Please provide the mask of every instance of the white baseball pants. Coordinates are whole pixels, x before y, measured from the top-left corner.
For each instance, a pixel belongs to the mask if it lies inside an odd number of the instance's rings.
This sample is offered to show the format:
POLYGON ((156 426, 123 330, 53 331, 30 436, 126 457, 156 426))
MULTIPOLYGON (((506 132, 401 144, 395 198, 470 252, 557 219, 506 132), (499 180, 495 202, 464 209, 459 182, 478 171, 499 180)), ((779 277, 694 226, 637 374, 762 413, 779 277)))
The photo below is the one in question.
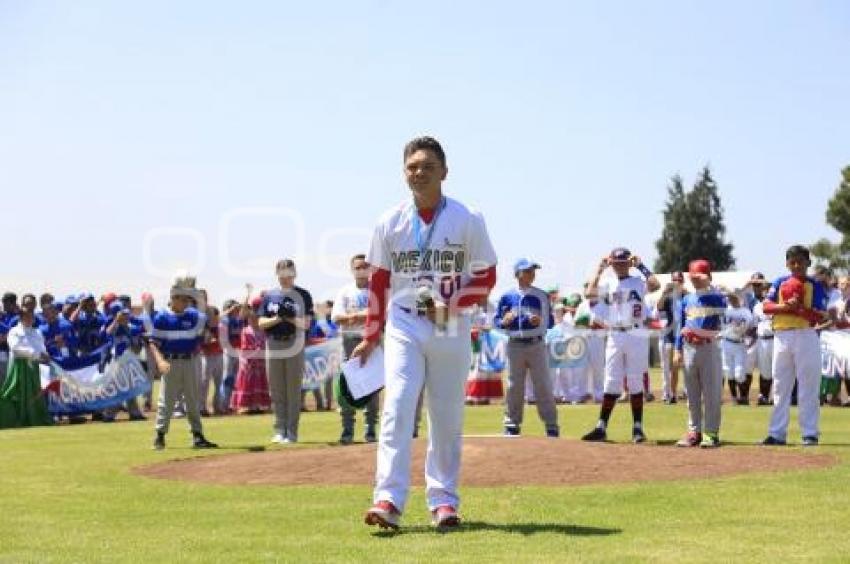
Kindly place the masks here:
POLYGON ((734 380, 738 382, 745 382, 747 358, 747 348, 744 343, 733 342, 722 338, 721 343, 723 374, 727 380, 734 380))
POLYGON ((649 338, 641 335, 635 335, 625 332, 612 331, 609 335, 605 351, 605 373, 604 394, 619 394, 623 393, 623 380, 627 379, 628 390, 633 394, 644 389, 643 376, 649 366, 649 338))
POLYGON ((768 430, 769 436, 785 441, 790 417, 790 402, 795 379, 798 383, 798 416, 802 437, 818 437, 820 408, 819 401, 819 391, 821 372, 821 356, 819 336, 814 329, 795 329, 775 332, 773 357, 774 403, 768 430))
POLYGON ((430 511, 441 505, 450 505, 457 509, 459 504, 458 479, 461 463, 465 384, 471 359, 471 348, 469 340, 470 324, 467 316, 457 317, 457 327, 449 327, 449 335, 437 335, 433 324, 425 318, 405 312, 391 305, 384 338, 386 383, 378 452, 374 501, 391 501, 400 511, 404 511, 409 489, 412 436, 417 402, 422 388, 426 390, 429 433, 425 470, 427 501, 430 511))

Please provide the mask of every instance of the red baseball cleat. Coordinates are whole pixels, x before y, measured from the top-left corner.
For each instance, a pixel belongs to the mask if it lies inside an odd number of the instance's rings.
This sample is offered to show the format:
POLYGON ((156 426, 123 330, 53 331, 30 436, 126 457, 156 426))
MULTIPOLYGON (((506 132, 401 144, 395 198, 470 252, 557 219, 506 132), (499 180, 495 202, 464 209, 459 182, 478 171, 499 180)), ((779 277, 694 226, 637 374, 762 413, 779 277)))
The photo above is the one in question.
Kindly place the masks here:
POLYGON ((457 528, 460 524, 460 519, 455 508, 449 505, 441 505, 432 511, 432 524, 438 528, 457 528))
POLYGON ((377 525, 382 529, 386 529, 399 530, 400 513, 392 502, 382 500, 375 503, 365 514, 364 521, 367 525, 377 525))

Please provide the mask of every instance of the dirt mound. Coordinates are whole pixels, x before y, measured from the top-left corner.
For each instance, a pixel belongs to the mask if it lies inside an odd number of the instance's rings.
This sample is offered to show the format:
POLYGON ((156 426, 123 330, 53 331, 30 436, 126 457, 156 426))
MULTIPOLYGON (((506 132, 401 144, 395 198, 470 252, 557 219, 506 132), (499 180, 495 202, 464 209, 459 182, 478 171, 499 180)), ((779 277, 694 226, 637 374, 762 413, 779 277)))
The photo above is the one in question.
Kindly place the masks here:
MULTIPOLYGON (((465 486, 544 485, 571 485, 707 478, 714 478, 745 473, 824 468, 836 463, 833 456, 788 449, 728 446, 712 450, 682 449, 669 446, 583 443, 579 441, 524 437, 520 438, 476 437, 464 439, 462 475, 461 483, 465 486)), ((342 447, 290 448, 261 452, 222 455, 173 461, 138 468, 133 471, 141 476, 219 484, 306 485, 365 485, 373 483, 376 461, 376 445, 359 444, 342 447)), ((413 452, 413 484, 422 486, 426 440, 415 440, 413 452)))

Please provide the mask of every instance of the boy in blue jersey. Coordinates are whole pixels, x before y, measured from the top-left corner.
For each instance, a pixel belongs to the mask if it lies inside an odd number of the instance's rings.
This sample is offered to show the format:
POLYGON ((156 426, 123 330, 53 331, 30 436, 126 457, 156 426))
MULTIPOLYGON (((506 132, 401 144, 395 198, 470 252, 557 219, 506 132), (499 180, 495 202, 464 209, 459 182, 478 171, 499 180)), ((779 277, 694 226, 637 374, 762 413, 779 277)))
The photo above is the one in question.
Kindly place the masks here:
POLYGON ((727 304, 723 294, 711 287, 711 269, 708 261, 700 259, 690 262, 688 274, 695 291, 682 297, 679 319, 679 329, 675 344, 674 363, 684 365, 685 384, 688 394, 688 407, 689 413, 688 432, 676 445, 682 447, 716 448, 720 446, 719 436, 723 382, 721 354, 717 341, 727 304))
POLYGON ((796 381, 798 386, 799 422, 802 434, 802 444, 806 446, 818 445, 819 438, 819 390, 821 370, 821 357, 819 337, 814 327, 820 322, 827 319, 827 294, 822 284, 806 274, 811 262, 808 247, 795 245, 786 250, 786 265, 791 274, 778 278, 772 285, 764 302, 764 314, 773 315, 774 344, 773 359, 774 403, 767 436, 761 443, 765 445, 785 445, 789 421, 792 390, 796 381))
POLYGON ((504 419, 504 435, 509 436, 520 436, 523 417, 524 397, 526 377, 531 379, 537 403, 538 415, 545 425, 547 437, 559 438, 558 416, 549 372, 547 346, 545 340, 546 332, 555 325, 548 296, 543 290, 533 286, 539 264, 523 257, 513 265, 518 287, 505 293, 498 302, 494 324, 508 334, 507 354, 510 368, 506 396, 504 419))
POLYGON ((174 286, 171 290, 170 310, 156 312, 152 318, 148 349, 150 356, 157 364, 162 376, 156 423, 156 434, 153 444, 155 450, 165 449, 165 435, 168 431, 175 404, 181 397, 185 399, 188 420, 192 431, 194 448, 217 448, 218 445, 207 440, 203 434, 198 400, 197 365, 200 361, 197 352, 200 339, 206 322, 205 317, 197 309, 189 307, 194 290, 174 286))

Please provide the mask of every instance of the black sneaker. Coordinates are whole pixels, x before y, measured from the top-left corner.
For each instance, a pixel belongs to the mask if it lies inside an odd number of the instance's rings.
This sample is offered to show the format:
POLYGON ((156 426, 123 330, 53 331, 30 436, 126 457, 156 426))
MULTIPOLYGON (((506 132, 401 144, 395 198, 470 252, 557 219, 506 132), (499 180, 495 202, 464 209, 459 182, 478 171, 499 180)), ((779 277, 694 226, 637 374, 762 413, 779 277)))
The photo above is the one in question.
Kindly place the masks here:
POLYGON ((816 446, 820 443, 818 437, 814 436, 805 436, 802 440, 802 445, 805 446, 816 446))
POLYGON ((638 444, 646 442, 646 437, 644 433, 641 428, 634 428, 632 434, 632 441, 634 444, 638 444))
POLYGON ((603 442, 607 440, 607 434, 605 430, 598 428, 594 428, 592 431, 584 435, 582 438, 583 441, 596 442, 603 442))
POLYGON ((559 428, 555 427, 551 427, 553 428, 547 428, 546 431, 546 436, 549 438, 559 438, 560 434, 559 432, 559 428))
POLYGON ((521 432, 520 427, 515 425, 506 425, 504 428, 504 436, 514 437, 516 436, 520 436, 521 432))
POLYGON ((761 444, 765 446, 782 446, 786 445, 786 441, 784 440, 777 439, 772 436, 768 435, 765 439, 761 441, 761 444))
POLYGON ((348 445, 353 443, 353 430, 344 430, 340 436, 339 443, 343 445, 348 445))
POLYGON ((373 443, 377 442, 376 432, 373 426, 368 426, 364 436, 364 440, 368 443, 373 443))
POLYGON ((766 397, 762 395, 760 395, 757 400, 757 405, 760 406, 769 406, 770 404, 770 400, 766 397))
POLYGON ((198 449, 209 449, 218 448, 218 444, 208 441, 201 433, 193 434, 193 440, 192 447, 198 449))
POLYGON ((164 434, 158 432, 155 436, 152 447, 155 450, 163 450, 165 447, 165 441, 164 434))

